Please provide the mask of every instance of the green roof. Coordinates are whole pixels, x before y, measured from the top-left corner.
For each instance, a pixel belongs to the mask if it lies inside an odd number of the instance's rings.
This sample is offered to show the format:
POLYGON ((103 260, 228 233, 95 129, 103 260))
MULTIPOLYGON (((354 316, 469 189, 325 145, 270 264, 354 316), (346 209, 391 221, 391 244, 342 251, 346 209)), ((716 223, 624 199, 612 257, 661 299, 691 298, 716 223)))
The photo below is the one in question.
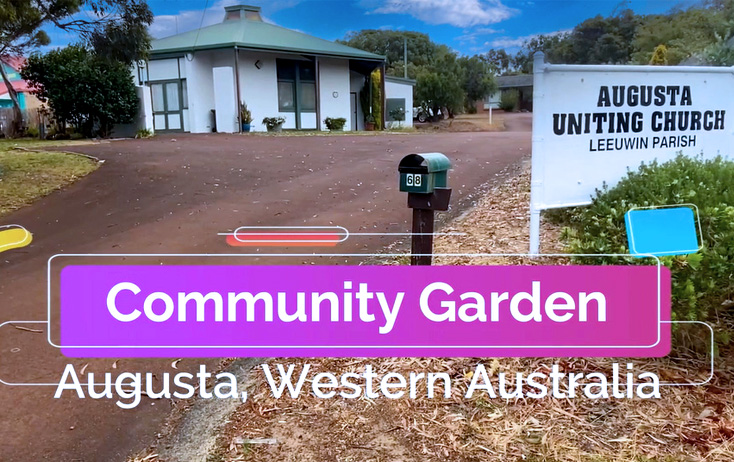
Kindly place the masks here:
POLYGON ((244 19, 228 20, 221 23, 184 33, 152 41, 151 55, 188 52, 198 50, 205 50, 237 47, 256 50, 288 52, 359 59, 384 61, 384 57, 338 43, 322 39, 303 33, 260 21, 244 19))

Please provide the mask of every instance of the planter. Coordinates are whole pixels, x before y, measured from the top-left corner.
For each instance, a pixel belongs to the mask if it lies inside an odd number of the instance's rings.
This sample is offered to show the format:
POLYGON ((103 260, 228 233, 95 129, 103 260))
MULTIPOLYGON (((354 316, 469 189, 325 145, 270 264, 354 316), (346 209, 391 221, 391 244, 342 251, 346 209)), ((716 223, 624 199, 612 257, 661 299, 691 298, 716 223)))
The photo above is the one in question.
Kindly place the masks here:
POLYGON ((279 124, 272 127, 268 126, 268 132, 273 132, 277 133, 282 132, 283 126, 283 124, 279 124))
POLYGON ((375 129, 375 123, 369 122, 365 122, 364 127, 366 132, 367 131, 374 131, 375 129))
POLYGON ((251 124, 247 123, 242 123, 242 132, 247 133, 249 133, 251 130, 251 124))

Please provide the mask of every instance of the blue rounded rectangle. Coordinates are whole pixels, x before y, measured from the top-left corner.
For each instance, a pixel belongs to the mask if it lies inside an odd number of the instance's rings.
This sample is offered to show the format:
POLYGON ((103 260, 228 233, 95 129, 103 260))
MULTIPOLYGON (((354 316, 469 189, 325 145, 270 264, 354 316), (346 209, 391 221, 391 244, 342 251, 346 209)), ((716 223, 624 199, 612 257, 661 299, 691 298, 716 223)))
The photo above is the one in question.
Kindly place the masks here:
POLYGON ((625 214, 625 221, 629 246, 631 255, 654 255, 658 256, 691 254, 699 251, 699 241, 697 232, 696 217, 692 208, 686 206, 631 210, 625 214))

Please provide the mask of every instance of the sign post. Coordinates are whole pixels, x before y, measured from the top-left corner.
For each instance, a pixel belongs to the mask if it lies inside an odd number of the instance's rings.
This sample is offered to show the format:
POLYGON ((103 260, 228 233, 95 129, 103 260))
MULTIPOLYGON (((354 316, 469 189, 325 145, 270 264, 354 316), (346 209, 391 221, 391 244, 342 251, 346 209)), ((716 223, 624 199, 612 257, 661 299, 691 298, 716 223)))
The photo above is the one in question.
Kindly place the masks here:
POLYGON ((530 208, 530 254, 538 255, 540 244, 540 212, 545 209, 589 205, 596 190, 614 186, 632 170, 636 170, 642 163, 670 161, 679 154, 710 159, 720 156, 731 157, 734 146, 734 99, 721 97, 729 94, 734 86, 734 67, 604 65, 561 65, 545 63, 543 53, 535 53, 534 64, 531 201, 530 208))

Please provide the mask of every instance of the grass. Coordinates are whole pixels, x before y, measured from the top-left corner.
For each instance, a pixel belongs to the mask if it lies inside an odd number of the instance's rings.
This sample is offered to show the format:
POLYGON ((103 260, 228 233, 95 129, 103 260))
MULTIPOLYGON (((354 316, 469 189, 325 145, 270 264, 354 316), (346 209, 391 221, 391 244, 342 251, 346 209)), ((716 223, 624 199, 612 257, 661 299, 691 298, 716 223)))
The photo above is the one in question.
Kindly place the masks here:
POLYGON ((97 169, 100 164, 88 158, 68 153, 43 151, 43 147, 78 145, 80 142, 48 142, 36 140, 0 140, 0 217, 8 214, 13 211, 30 204, 36 200, 68 185, 97 169), (16 147, 39 150, 32 152, 14 149, 16 147))

